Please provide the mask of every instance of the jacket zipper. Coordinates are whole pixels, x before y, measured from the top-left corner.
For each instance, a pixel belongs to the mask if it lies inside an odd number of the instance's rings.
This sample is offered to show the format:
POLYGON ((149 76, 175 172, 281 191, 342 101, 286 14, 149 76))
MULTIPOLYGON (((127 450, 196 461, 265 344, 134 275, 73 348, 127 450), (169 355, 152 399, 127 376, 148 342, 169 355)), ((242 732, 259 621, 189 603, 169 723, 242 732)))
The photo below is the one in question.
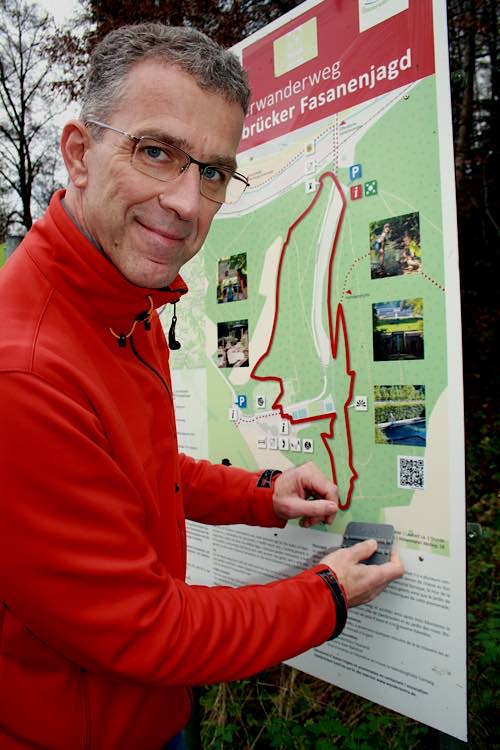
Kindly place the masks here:
MULTIPOLYGON (((159 379, 167 392, 175 412, 174 402, 172 395, 167 383, 160 373, 141 356, 137 350, 132 335, 131 335, 129 339, 132 351, 136 358, 159 379)), ((184 547, 184 559, 183 563, 185 567, 187 555, 184 539, 184 535, 179 525, 179 519, 177 518, 176 522, 179 536, 181 543, 181 548, 184 547)), ((190 699, 192 704, 192 699, 190 694, 190 699)))
POLYGON ((163 385, 167 392, 169 397, 173 406, 173 398, 167 383, 160 373, 141 356, 137 350, 133 338, 132 334, 129 339, 132 351, 135 357, 148 369, 158 378, 163 385))

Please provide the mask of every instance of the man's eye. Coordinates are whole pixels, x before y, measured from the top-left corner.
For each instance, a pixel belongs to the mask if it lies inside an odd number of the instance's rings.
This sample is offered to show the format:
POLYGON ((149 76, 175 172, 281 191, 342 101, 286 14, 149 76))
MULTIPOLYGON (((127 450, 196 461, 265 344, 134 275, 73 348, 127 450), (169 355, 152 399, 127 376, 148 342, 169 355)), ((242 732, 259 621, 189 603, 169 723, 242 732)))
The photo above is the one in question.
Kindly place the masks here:
POLYGON ((229 180, 230 175, 224 171, 213 166, 206 166, 203 171, 203 177, 207 180, 211 182, 221 182, 223 183, 229 180))
POLYGON ((169 157, 168 153, 160 147, 156 145, 148 145, 144 147, 143 151, 149 159, 157 161, 160 160, 167 160, 169 157))

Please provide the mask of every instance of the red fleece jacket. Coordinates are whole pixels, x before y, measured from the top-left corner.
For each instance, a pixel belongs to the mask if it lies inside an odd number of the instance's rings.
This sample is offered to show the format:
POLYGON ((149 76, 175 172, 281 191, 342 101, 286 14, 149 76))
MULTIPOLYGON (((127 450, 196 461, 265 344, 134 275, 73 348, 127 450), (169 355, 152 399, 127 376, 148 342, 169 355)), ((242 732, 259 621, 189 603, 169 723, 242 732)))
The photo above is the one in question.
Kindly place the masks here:
POLYGON ((327 587, 314 568, 284 581, 238 588, 189 586, 184 582, 186 558, 185 517, 211 524, 243 523, 268 526, 282 525, 272 511, 271 490, 256 487, 257 474, 230 467, 216 466, 178 454, 167 348, 158 315, 152 312, 150 331, 139 321, 123 348, 109 330, 126 335, 139 314, 179 298, 185 289, 179 276, 168 291, 142 289, 129 283, 103 255, 85 238, 64 211, 61 191, 0 273, 1 318, 0 355, 0 749, 41 747, 57 750, 157 750, 189 719, 189 685, 242 678, 308 649, 330 637, 335 625, 335 607, 327 587))

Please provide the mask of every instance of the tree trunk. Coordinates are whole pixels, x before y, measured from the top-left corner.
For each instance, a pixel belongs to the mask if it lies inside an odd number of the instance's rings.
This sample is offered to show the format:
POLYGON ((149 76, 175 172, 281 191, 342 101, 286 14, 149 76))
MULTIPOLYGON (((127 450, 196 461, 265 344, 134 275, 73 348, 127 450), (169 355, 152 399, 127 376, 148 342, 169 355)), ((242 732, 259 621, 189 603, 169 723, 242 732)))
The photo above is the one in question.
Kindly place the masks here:
POLYGON ((466 175, 467 163, 470 157, 471 140, 473 123, 474 87, 476 67, 476 0, 467 0, 464 16, 465 36, 463 48, 463 71, 466 83, 461 103, 458 108, 458 124, 455 147, 456 184, 458 196, 463 196, 466 175))

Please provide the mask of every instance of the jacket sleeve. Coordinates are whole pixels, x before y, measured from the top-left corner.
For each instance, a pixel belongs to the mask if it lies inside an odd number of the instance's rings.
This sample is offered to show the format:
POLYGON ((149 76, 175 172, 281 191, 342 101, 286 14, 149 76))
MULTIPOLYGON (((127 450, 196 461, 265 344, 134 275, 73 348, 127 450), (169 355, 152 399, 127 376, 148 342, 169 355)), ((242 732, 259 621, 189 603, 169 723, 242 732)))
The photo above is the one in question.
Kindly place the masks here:
POLYGON ((208 524, 231 524, 240 523, 257 526, 270 527, 285 527, 286 521, 278 518, 274 512, 272 502, 273 489, 257 486, 261 472, 251 472, 236 467, 213 464, 203 460, 197 461, 181 453, 180 459, 186 515, 188 519, 208 524))
POLYGON ((155 685, 186 685, 242 678, 320 644, 332 634, 336 621, 335 605, 316 567, 283 581, 238 588, 191 586, 172 578, 157 555, 148 535, 148 517, 133 485, 109 454, 107 440, 95 412, 36 376, 20 373, 3 374, 0 392, 0 479, 2 490, 0 504, 0 596, 5 605, 38 638, 49 647, 81 667, 94 672, 155 685))

